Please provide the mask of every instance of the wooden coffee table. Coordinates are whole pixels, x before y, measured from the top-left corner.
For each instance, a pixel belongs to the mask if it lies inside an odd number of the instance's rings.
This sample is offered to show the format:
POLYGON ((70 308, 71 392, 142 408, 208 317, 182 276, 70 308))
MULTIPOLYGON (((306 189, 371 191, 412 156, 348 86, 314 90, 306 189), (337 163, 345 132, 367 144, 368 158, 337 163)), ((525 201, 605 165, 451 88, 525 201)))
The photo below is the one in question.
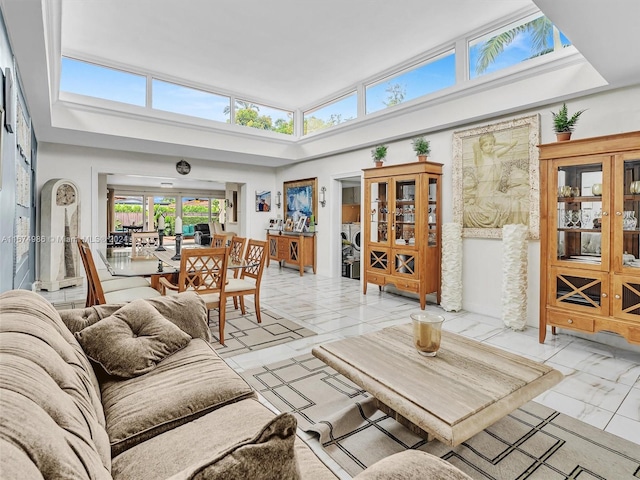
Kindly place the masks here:
POLYGON ((364 389, 376 398, 380 408, 417 433, 423 433, 429 440, 433 437, 450 446, 458 445, 561 381, 563 375, 558 371, 543 364, 443 330, 441 347, 435 357, 423 357, 413 348, 412 326, 408 324, 387 328, 383 330, 314 347, 312 351, 314 355, 364 389))

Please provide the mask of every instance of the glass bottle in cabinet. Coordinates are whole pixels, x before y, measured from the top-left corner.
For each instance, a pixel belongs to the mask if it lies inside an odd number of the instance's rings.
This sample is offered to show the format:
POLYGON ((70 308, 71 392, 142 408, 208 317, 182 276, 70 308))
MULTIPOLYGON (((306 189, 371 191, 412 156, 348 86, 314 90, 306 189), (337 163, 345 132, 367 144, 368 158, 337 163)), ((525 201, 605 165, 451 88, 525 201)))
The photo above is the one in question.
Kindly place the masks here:
POLYGON ((389 283, 399 289, 419 294, 421 308, 425 309, 427 293, 436 293, 437 302, 440 302, 440 221, 436 209, 440 199, 440 187, 442 164, 431 162, 417 162, 413 164, 395 165, 365 170, 365 200, 368 216, 364 226, 364 243, 361 258, 363 270, 363 290, 366 295, 367 283, 373 283, 381 288, 389 283))

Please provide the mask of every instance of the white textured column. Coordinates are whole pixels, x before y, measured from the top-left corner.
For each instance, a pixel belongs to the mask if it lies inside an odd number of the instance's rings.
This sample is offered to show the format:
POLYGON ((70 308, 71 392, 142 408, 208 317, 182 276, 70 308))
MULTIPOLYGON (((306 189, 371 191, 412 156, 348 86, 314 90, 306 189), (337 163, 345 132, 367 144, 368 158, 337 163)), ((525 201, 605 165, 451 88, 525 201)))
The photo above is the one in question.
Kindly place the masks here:
POLYGON ((462 226, 458 223, 445 223, 442 227, 442 250, 441 269, 442 273, 441 290, 441 307, 446 311, 457 311, 462 310, 462 226))
POLYGON ((505 325, 515 330, 523 330, 526 325, 527 303, 527 290, 528 282, 527 278, 528 262, 528 227, 520 224, 503 225, 502 233, 503 243, 503 272, 502 295, 502 318, 505 325))

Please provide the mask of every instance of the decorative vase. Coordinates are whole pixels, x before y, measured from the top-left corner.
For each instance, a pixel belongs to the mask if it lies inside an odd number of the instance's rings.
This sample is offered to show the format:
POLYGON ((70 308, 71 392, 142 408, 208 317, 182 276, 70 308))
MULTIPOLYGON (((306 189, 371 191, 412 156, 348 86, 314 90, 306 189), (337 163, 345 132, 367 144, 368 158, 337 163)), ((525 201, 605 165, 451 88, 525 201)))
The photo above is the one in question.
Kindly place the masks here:
POLYGON ((426 312, 410 314, 412 320, 414 345, 420 355, 427 356, 436 356, 441 344, 441 334, 442 324, 445 320, 443 316, 426 312))
POLYGON ((421 162, 426 162, 428 157, 427 156, 426 154, 422 155, 418 155, 418 161, 421 162))
POLYGON ((570 140, 572 132, 558 132, 557 131, 556 136, 558 142, 566 141, 570 140))

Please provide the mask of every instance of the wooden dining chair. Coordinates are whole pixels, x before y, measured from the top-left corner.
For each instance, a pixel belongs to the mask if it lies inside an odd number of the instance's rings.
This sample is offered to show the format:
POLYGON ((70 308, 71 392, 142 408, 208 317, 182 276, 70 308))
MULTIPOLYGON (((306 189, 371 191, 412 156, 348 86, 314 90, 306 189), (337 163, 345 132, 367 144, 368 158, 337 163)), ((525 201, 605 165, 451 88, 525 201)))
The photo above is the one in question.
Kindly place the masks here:
POLYGON ((208 312, 213 309, 219 309, 219 342, 224 346, 225 311, 226 299, 225 288, 229 251, 225 246, 216 248, 194 248, 182 250, 179 274, 177 285, 162 277, 158 280, 163 288, 163 295, 169 295, 187 291, 193 291, 201 296, 205 302, 208 312))
POLYGON ((225 235, 219 234, 214 234, 212 240, 211 247, 215 248, 226 247, 227 238, 225 235))
MULTIPOLYGON (((233 236, 230 242, 229 262, 235 264, 239 264, 243 261, 244 248, 247 240, 245 237, 233 236)), ((239 269, 234 269, 234 278, 238 277, 240 273, 239 269)))
POLYGON ((83 263, 87 279, 87 290, 86 305, 87 307, 95 305, 126 303, 138 299, 143 299, 156 297, 161 295, 159 291, 151 287, 149 283, 142 277, 121 277, 106 281, 102 281, 96 267, 90 247, 88 243, 78 237, 77 242, 80 252, 80 257, 83 263))
POLYGON ((260 302, 259 298, 260 294, 260 285, 263 272, 267 257, 267 243, 263 241, 248 239, 244 262, 251 266, 242 269, 239 277, 228 280, 225 290, 227 297, 233 297, 234 301, 234 306, 237 310, 237 305, 239 301, 242 314, 246 313, 244 298, 247 295, 253 295, 257 321, 261 322, 260 302))

